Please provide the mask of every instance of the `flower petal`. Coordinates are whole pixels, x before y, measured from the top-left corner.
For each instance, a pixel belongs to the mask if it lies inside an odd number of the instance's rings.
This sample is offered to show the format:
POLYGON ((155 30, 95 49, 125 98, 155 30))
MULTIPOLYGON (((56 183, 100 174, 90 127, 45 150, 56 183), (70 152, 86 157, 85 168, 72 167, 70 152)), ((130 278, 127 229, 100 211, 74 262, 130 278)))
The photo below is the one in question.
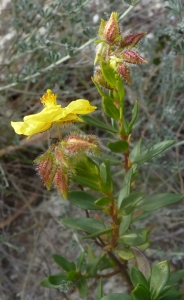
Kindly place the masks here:
POLYGON ((33 135, 38 133, 43 132, 49 129, 52 125, 52 123, 44 122, 27 123, 25 122, 11 122, 11 125, 14 129, 17 134, 22 134, 28 136, 29 138, 33 135))
POLYGON ((87 114, 94 111, 96 108, 95 106, 91 106, 88 100, 80 99, 73 101, 65 108, 67 111, 67 113, 80 114, 87 114))

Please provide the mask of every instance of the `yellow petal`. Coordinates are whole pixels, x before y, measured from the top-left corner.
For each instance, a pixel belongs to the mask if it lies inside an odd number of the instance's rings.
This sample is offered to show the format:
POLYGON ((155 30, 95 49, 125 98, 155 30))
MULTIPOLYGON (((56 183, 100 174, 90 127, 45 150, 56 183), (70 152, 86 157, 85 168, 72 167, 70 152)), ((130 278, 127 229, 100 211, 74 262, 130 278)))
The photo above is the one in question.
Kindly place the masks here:
POLYGON ((24 117, 24 121, 29 123, 40 122, 53 122, 58 120, 66 116, 67 112, 63 108, 62 109, 60 105, 55 105, 57 106, 48 107, 44 108, 41 112, 36 114, 30 115, 24 117))
POLYGON ((67 114, 66 117, 65 117, 58 121, 57 122, 61 124, 76 122, 82 122, 84 121, 75 114, 67 114))
POLYGON ((68 113, 81 114, 87 114, 94 111, 96 108, 95 106, 91 106, 88 100, 80 99, 73 101, 64 109, 66 109, 68 113))
POLYGON ((14 129, 17 134, 22 134, 27 136, 30 137, 35 134, 38 133, 43 132, 49 129, 52 125, 52 123, 44 122, 31 123, 21 122, 11 122, 11 125, 14 129))

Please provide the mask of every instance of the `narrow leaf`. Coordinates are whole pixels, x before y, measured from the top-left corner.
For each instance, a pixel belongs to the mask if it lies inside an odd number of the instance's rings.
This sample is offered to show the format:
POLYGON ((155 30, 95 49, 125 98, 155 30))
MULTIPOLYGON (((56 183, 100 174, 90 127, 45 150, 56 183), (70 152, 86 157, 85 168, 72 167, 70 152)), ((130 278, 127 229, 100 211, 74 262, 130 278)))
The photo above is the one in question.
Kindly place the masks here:
POLYGON ((160 194, 154 195, 148 198, 145 202, 140 205, 139 204, 139 208, 145 211, 153 211, 158 209, 164 206, 169 205, 176 203, 180 201, 184 198, 184 194, 175 194, 167 193, 164 193, 160 194))
POLYGON ((91 116, 87 115, 84 115, 80 116, 81 119, 88 124, 93 126, 99 128, 109 131, 109 132, 118 133, 118 131, 112 127, 102 122, 91 116))
POLYGON ((49 283, 56 286, 60 286, 62 284, 63 280, 65 280, 63 281, 67 280, 67 276, 66 274, 68 273, 57 273, 59 274, 52 275, 48 277, 48 279, 49 283))
POLYGON ((85 257, 85 251, 82 251, 77 261, 77 271, 80 272, 81 270, 82 264, 85 257))
POLYGON ((119 141, 113 142, 108 142, 107 147, 113 152, 117 153, 126 152, 129 147, 129 145, 126 141, 120 140, 119 141))
POLYGON ((178 283, 178 281, 180 281, 183 277, 184 279, 184 269, 181 269, 181 270, 174 272, 171 273, 169 278, 168 285, 172 285, 173 284, 178 283))
POLYGON ((122 187, 119 194, 118 201, 118 207, 121 207, 121 204, 124 198, 129 195, 130 191, 131 183, 133 173, 133 169, 132 166, 126 174, 124 178, 122 187))
POLYGON ((119 227, 119 234, 120 236, 124 234, 128 229, 130 225, 132 217, 132 214, 128 214, 130 215, 126 215, 122 217, 122 220, 119 227))
POLYGON ((121 208, 120 206, 121 211, 123 214, 124 215, 129 215, 133 209, 136 204, 145 196, 145 194, 140 192, 133 192, 128 195, 128 196, 124 198, 121 204, 121 208))
POLYGON ((128 126, 129 132, 131 132, 133 126, 136 120, 138 113, 138 102, 136 99, 134 106, 132 110, 132 118, 128 126))
POLYGON ((149 285, 145 277, 139 269, 134 266, 132 266, 130 270, 130 276, 133 286, 135 287, 139 284, 141 284, 145 289, 149 290, 149 285))
POLYGON ((150 148, 145 150, 137 156, 134 162, 134 163, 141 164, 142 164, 148 161, 152 158, 156 156, 164 151, 172 145, 174 144, 174 141, 172 140, 167 140, 169 141, 164 141, 156 144, 151 147, 150 148))
POLYGON ((85 231, 83 232, 91 233, 91 234, 95 233, 100 230, 105 229, 105 225, 100 221, 92 218, 67 218, 60 221, 67 226, 75 229, 85 231))
POLYGON ((101 300, 102 296, 103 297, 102 282, 102 278, 100 278, 97 289, 96 300, 101 300))
POLYGON ((85 277, 82 277, 75 283, 79 291, 80 296, 82 297, 86 297, 88 294, 88 289, 87 282, 85 277))
POLYGON ((40 283, 40 285, 46 288, 58 288, 58 286, 53 285, 49 282, 48 277, 44 278, 40 283))
POLYGON ((151 296, 150 298, 150 294, 149 292, 145 287, 140 284, 138 284, 132 292, 133 299, 136 300, 143 300, 141 299, 148 300, 152 300, 151 296))
POLYGON ((70 262, 67 260, 62 256, 57 254, 53 254, 52 257, 57 264, 66 271, 71 271, 76 269, 75 266, 76 265, 72 262, 70 262))
POLYGON ((89 239, 99 236, 109 233, 113 231, 112 227, 107 227, 109 228, 106 228, 102 230, 100 230, 92 234, 88 235, 82 238, 85 239, 89 239))
POLYGON ((137 248, 135 247, 131 247, 132 250, 134 254, 137 264, 138 268, 143 274, 147 280, 148 281, 150 277, 151 273, 151 270, 149 262, 147 258, 143 252, 137 248))
POLYGON ((169 276, 170 274, 168 261, 165 260, 154 265, 152 268, 151 276, 150 281, 150 287, 151 299, 155 300, 156 299, 157 299, 166 285, 169 279, 169 276))
POLYGON ((108 117, 109 116, 111 118, 116 119, 114 120, 119 120, 120 116, 119 111, 115 106, 113 102, 113 99, 109 97, 108 98, 107 96, 102 98, 102 102, 104 111, 108 117))
POLYGON ((67 200, 71 203, 78 207, 83 208, 81 209, 92 210, 100 210, 101 208, 99 206, 95 205, 96 197, 86 192, 82 191, 72 191, 68 193, 68 195, 67 200))
POLYGON ((136 246, 144 244, 147 240, 147 236, 150 230, 143 228, 144 229, 139 229, 131 230, 125 234, 120 238, 125 244, 132 246, 136 246))

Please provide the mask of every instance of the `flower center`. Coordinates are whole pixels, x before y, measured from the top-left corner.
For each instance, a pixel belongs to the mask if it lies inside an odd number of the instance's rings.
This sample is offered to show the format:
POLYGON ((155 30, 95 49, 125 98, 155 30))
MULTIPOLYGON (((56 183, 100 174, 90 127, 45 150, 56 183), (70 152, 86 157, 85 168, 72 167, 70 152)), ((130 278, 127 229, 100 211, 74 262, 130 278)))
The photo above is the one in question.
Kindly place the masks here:
POLYGON ((53 94, 51 89, 47 89, 46 93, 40 98, 41 103, 45 106, 47 107, 56 106, 57 104, 56 100, 57 96, 57 94, 53 94))

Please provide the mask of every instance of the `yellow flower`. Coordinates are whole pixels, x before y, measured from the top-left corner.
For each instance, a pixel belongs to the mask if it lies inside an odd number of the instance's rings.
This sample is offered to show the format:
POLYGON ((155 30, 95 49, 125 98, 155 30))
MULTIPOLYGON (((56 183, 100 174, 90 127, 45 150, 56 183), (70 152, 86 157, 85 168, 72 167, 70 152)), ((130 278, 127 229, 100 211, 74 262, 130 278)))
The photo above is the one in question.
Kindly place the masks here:
POLYGON ((25 116, 23 122, 11 122, 11 125, 14 129, 17 134, 24 134, 29 138, 35 134, 43 132, 51 128, 53 124, 64 124, 78 121, 83 122, 76 114, 88 114, 94 111, 96 108, 95 106, 91 106, 88 100, 80 99, 73 101, 66 107, 62 108, 61 105, 57 105, 56 99, 57 95, 52 93, 52 92, 49 88, 46 93, 40 99, 43 105, 45 106, 43 110, 39 113, 27 116, 25 116))

